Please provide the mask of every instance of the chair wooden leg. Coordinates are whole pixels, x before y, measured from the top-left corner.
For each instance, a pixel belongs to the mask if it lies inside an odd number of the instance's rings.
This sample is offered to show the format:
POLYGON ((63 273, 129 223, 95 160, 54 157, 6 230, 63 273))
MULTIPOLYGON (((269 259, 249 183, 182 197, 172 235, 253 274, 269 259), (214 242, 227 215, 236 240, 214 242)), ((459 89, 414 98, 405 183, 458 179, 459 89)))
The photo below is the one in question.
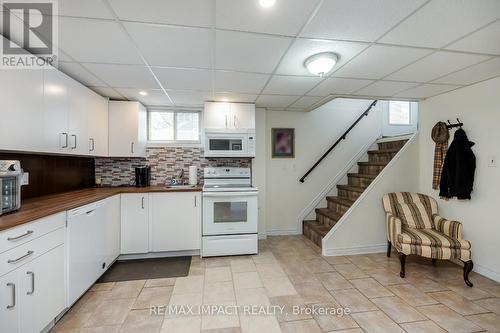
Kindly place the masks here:
POLYGON ((401 268, 400 277, 403 278, 405 277, 405 270, 406 254, 400 253, 399 252, 399 257, 401 265, 401 268))
POLYGON ((464 280, 466 285, 470 287, 473 287, 473 283, 469 280, 469 274, 472 270, 473 268, 473 264, 472 260, 468 260, 470 261, 464 262, 464 280))
POLYGON ((387 248, 387 257, 390 257, 391 255, 391 251, 392 245, 390 241, 388 241, 387 248))

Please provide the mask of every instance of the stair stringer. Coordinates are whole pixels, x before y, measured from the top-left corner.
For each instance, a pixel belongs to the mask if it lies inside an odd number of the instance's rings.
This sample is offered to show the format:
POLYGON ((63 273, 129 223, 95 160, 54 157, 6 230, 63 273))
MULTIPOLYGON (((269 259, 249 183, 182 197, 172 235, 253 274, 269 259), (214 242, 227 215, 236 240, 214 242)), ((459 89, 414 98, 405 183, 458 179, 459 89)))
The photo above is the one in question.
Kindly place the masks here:
POLYGON ((322 252, 324 256, 335 256, 384 252, 387 246, 385 219, 385 214, 382 208, 382 198, 384 194, 399 191, 418 191, 419 187, 418 146, 418 131, 408 141, 361 195, 342 217, 322 239, 322 252))

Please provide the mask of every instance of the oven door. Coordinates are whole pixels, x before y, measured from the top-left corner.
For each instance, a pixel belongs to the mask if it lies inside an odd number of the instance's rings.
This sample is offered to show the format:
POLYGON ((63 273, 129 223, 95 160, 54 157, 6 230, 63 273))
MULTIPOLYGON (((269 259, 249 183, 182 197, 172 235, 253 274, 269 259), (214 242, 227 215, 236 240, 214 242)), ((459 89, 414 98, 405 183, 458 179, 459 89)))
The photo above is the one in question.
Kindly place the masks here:
POLYGON ((257 204, 258 192, 203 192, 203 235, 219 235, 246 234, 257 233, 258 225, 258 208, 257 204))
POLYGON ((231 134, 211 133, 207 133, 205 139, 205 157, 246 157, 248 154, 248 135, 244 134, 231 134))

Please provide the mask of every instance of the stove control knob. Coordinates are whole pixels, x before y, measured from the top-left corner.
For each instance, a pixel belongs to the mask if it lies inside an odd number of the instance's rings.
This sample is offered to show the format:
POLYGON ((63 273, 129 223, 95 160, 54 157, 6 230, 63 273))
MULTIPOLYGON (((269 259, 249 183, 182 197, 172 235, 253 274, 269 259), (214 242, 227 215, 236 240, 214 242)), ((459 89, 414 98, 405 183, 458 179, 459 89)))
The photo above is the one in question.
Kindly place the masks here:
POLYGON ((8 171, 16 171, 15 164, 11 164, 8 168, 8 171))

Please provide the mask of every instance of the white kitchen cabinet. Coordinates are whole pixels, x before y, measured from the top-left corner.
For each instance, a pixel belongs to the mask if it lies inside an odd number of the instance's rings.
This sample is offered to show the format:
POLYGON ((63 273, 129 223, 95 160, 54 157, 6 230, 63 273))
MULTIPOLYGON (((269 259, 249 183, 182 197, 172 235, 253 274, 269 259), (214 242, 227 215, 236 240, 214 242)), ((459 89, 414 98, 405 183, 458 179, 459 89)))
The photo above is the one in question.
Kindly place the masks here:
POLYGON ((58 315, 66 308, 65 290, 64 249, 64 245, 60 245, 23 266, 17 270, 19 285, 19 302, 22 316, 19 324, 21 333, 27 333, 40 332, 58 315))
POLYGON ((151 243, 153 252, 191 250, 199 250, 201 239, 201 192, 172 192, 170 193, 155 193, 151 194, 151 224, 151 243))
POLYGON ((89 139, 88 146, 89 154, 93 156, 108 156, 108 104, 108 99, 101 96, 90 90, 87 91, 88 99, 88 112, 87 119, 88 117, 89 139))
POLYGON ((149 252, 149 195, 146 193, 141 193, 137 194, 121 194, 121 254, 126 254, 145 253, 149 252))
POLYGON ((116 157, 146 157, 147 128, 147 112, 145 107, 138 102, 110 101, 109 106, 109 156, 116 157))
POLYGON ((13 271, 1 277, 0 278, 0 315, 1 331, 4 332, 15 333, 19 332, 20 308, 19 302, 20 292, 17 271, 13 271))
POLYGON ((230 129, 234 130, 243 129, 255 129, 255 104, 243 103, 209 102, 205 103, 204 115, 204 129, 230 129))
POLYGON ((0 150, 21 151, 29 151, 38 152, 43 151, 43 72, 41 69, 22 69, 18 70, 10 69, 0 69, 0 101, 1 105, 0 112, 0 150))
POLYGON ((120 254, 120 248, 121 246, 120 241, 121 219, 121 204, 120 195, 116 195, 107 199, 103 209, 102 218, 100 222, 100 229, 103 231, 99 233, 101 247, 100 245, 102 262, 106 262, 107 269, 120 254))

